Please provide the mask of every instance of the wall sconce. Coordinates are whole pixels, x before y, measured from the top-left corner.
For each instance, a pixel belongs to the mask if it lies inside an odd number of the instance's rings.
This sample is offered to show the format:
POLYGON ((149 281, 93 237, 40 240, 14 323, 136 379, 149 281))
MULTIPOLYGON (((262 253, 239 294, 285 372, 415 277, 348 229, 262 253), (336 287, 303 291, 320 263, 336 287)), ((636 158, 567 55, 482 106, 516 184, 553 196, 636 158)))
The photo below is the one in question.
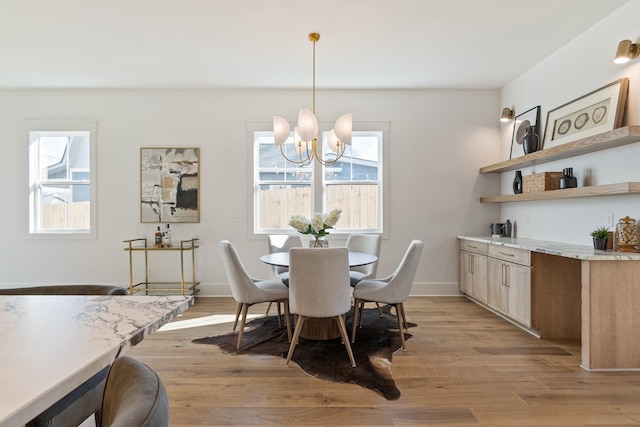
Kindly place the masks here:
POLYGON ((515 115, 515 111, 512 109, 508 108, 504 108, 501 115, 500 120, 502 122, 509 122, 509 121, 514 119, 515 115))
POLYGON ((624 40, 619 43, 615 58, 613 63, 620 64, 626 63, 630 60, 636 58, 640 55, 640 48, 638 44, 633 43, 629 40, 624 40))

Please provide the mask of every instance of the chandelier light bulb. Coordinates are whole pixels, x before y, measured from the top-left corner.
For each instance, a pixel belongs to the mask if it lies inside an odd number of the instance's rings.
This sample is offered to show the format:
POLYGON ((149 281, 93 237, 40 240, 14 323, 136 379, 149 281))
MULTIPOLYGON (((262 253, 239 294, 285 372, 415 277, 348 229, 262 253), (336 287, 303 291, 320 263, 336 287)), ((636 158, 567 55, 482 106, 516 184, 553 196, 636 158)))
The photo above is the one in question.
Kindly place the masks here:
POLYGON ((347 145, 351 145, 352 127, 352 114, 345 114, 336 120, 334 128, 336 137, 343 143, 347 145))
POLYGON ((289 123, 283 116, 273 115, 273 127, 274 133, 275 145, 278 146, 282 145, 289 137, 291 132, 289 123))
POLYGON ((306 108, 301 108, 299 112, 297 125, 299 134, 302 141, 309 142, 316 138, 318 133, 318 123, 316 118, 314 114, 310 109, 306 108))

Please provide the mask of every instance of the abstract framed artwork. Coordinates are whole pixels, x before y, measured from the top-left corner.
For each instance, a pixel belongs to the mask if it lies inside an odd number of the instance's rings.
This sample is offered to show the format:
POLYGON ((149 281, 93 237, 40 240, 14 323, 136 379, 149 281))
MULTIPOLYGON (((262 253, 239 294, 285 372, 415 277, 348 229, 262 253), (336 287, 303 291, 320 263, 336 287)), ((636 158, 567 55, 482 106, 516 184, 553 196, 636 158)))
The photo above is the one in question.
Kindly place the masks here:
MULTIPOLYGON (((536 136, 537 134, 540 142, 540 106, 536 106, 516 116, 514 125, 510 155, 510 159, 518 158, 525 155, 523 144, 523 140, 528 128, 534 126, 536 136)), ((538 150, 542 149, 542 146, 538 146, 538 150)))
POLYGON ((548 112, 543 145, 545 149, 609 131, 621 127, 624 114, 628 88, 628 78, 622 78, 548 112))
POLYGON ((199 208, 199 182, 200 152, 199 148, 185 148, 181 147, 169 148, 158 147, 160 148, 141 148, 140 155, 141 211, 141 223, 196 223, 200 221, 199 208))

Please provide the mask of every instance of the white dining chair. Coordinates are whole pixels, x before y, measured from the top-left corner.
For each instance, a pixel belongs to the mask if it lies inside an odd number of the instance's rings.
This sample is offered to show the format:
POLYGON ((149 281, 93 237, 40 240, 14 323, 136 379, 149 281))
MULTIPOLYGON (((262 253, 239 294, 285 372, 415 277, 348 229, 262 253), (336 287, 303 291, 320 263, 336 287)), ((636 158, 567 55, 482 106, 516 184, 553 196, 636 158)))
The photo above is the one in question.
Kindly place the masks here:
POLYGON ((289 340, 291 340, 291 332, 289 308, 289 289, 283 284, 281 280, 263 280, 254 278, 247 273, 233 245, 227 240, 223 240, 219 244, 221 254, 224 266, 234 299, 238 302, 238 307, 234 324, 233 329, 235 331, 240 313, 242 315, 237 344, 237 350, 239 350, 244 330, 248 309, 252 305, 265 302, 272 302, 283 303, 285 310, 285 321, 289 340))
POLYGON ((290 251, 289 301, 292 313, 296 315, 294 334, 287 357, 286 364, 288 365, 294 353, 304 322, 309 318, 335 318, 350 361, 352 366, 356 366, 346 329, 345 314, 351 310, 351 289, 349 279, 349 271, 348 250, 344 248, 325 248, 321 249, 293 248, 290 251))
MULTIPOLYGON (((350 234, 345 245, 350 252, 360 252, 370 254, 379 258, 381 246, 381 236, 376 234, 350 234)), ((351 267, 350 272, 350 280, 351 286, 355 286, 360 281, 364 279, 375 278, 377 272, 378 262, 377 260, 376 262, 362 266, 351 267)))
POLYGON ((362 311, 366 302, 371 302, 389 304, 395 306, 399 331, 401 338, 402 349, 405 350, 404 329, 408 329, 403 304, 408 297, 412 286, 423 249, 423 242, 419 240, 413 240, 410 244, 396 270, 388 277, 377 279, 366 279, 359 282, 353 290, 354 306, 354 316, 352 328, 352 342, 355 342, 356 328, 362 326, 362 311))
MULTIPOLYGON (((298 235, 267 235, 269 253, 287 252, 294 247, 302 247, 303 245, 302 238, 298 235)), ((283 282, 288 287, 289 271, 288 267, 272 265, 272 269, 275 276, 283 281, 283 282)), ((273 303, 269 302, 265 315, 268 315, 272 304, 273 303)), ((281 317, 281 311, 280 304, 278 304, 278 320, 281 317)), ((280 326, 280 319, 278 321, 280 326)))
MULTIPOLYGON (((303 247, 303 242, 300 235, 267 235, 268 243, 268 247, 269 253, 287 252, 294 247, 303 247)), ((272 265, 272 268, 275 275, 283 281, 285 285, 288 283, 289 277, 289 269, 286 267, 272 265)))

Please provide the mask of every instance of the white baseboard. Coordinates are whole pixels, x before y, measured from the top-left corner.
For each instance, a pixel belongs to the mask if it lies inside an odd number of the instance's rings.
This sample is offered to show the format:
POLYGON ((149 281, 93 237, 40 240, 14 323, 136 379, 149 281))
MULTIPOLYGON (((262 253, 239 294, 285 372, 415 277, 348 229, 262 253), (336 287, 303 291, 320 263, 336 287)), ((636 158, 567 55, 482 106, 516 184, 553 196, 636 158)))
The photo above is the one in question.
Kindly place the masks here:
MULTIPOLYGON (((460 295, 458 288, 458 282, 454 283, 414 283, 410 295, 413 296, 456 296, 460 295)), ((196 296, 203 297, 231 297, 232 295, 229 285, 225 283, 217 284, 205 284, 201 283, 198 287, 199 291, 196 296)))

